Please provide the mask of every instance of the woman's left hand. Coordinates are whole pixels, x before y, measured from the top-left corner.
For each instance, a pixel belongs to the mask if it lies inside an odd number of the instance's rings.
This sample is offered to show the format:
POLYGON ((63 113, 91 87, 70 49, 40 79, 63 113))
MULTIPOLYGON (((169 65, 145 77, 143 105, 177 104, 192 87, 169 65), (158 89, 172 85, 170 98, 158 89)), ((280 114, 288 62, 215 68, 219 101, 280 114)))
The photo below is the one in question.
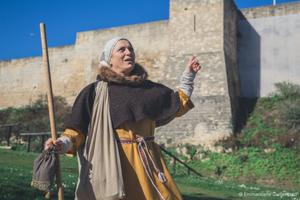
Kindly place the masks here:
POLYGON ((190 71, 188 72, 196 73, 201 69, 201 65, 200 65, 198 60, 194 55, 188 62, 186 68, 186 70, 190 71))

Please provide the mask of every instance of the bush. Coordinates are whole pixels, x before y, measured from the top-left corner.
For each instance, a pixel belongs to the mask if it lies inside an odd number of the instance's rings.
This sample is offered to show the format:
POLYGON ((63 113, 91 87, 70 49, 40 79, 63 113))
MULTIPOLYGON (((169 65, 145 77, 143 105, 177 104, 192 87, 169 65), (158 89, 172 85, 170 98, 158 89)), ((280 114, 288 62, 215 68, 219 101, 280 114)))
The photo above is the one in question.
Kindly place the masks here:
MULTIPOLYGON (((40 96, 35 102, 30 105, 25 106, 17 108, 12 108, 12 107, 0 110, 0 124, 16 123, 19 125, 12 130, 14 133, 29 132, 45 132, 50 131, 50 124, 48 111, 47 100, 45 96, 40 96)), ((56 122, 56 126, 57 130, 62 130, 65 118, 65 116, 71 111, 70 106, 67 105, 66 100, 62 97, 54 97, 54 103, 56 122)), ((2 128, 0 131, 5 133, 7 130, 2 128)), ((0 134, 3 135, 5 134, 0 134)))
POLYGON ((277 103, 277 108, 279 112, 280 120, 281 124, 287 128, 289 129, 292 128, 297 128, 300 124, 300 86, 292 83, 287 82, 284 82, 280 83, 276 83, 275 86, 276 87, 276 91, 271 98, 276 98, 281 100, 277 103))
POLYGON ((276 92, 270 95, 269 97, 259 98, 253 111, 247 121, 246 125, 240 134, 238 134, 235 144, 240 145, 242 147, 250 147, 269 148, 273 144, 277 143, 286 148, 292 148, 297 151, 299 151, 300 141, 299 142, 300 126, 300 86, 287 82, 275 83, 276 92))
POLYGON ((300 150, 298 149, 300 146, 300 130, 291 130, 291 131, 283 135, 278 136, 277 140, 279 144, 281 144, 282 147, 291 148, 295 148, 296 150, 300 150), (298 147, 297 145, 298 142, 298 147))
POLYGON ((300 86, 292 83, 286 82, 283 82, 279 83, 275 83, 276 93, 274 93, 284 99, 291 99, 289 100, 299 99, 300 97, 300 86))
POLYGON ((286 126, 288 128, 296 128, 300 126, 300 99, 294 100, 286 99, 288 100, 283 101, 279 106, 280 117, 282 124, 286 126))

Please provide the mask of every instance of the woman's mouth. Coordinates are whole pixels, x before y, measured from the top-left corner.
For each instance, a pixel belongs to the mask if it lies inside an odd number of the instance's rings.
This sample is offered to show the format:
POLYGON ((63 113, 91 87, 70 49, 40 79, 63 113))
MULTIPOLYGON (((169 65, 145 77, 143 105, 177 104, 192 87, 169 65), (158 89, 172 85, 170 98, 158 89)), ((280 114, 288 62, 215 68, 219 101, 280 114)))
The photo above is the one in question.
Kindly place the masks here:
POLYGON ((124 61, 129 63, 133 63, 135 61, 131 58, 126 58, 128 59, 124 59, 124 61))

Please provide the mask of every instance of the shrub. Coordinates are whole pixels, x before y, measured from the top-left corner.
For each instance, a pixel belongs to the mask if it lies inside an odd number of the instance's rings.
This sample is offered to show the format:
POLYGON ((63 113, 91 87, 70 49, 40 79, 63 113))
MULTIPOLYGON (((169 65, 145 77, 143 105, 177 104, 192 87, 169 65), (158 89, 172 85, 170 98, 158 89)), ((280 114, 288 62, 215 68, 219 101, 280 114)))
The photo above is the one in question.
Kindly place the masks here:
POLYGON ((286 82, 283 82, 279 83, 275 83, 276 91, 276 93, 274 93, 284 99, 288 99, 292 100, 295 99, 299 99, 300 97, 300 86, 292 83, 286 82))
MULTIPOLYGON (((48 110, 47 101, 45 96, 40 96, 37 100, 30 105, 23 106, 18 108, 12 108, 12 107, 0 110, 0 124, 13 123, 18 123, 17 128, 14 128, 13 132, 45 132, 50 130, 50 124, 48 110)), ((56 128, 60 131, 63 127, 64 121, 66 114, 70 112, 70 106, 67 105, 66 100, 62 97, 54 97, 54 104, 56 120, 56 128)), ((7 130, 1 129, 0 131, 5 131, 7 130)))
POLYGON ((276 92, 267 97, 259 98, 254 109, 247 121, 246 125, 240 134, 237 135, 237 140, 235 143, 245 147, 253 147, 266 148, 275 143, 281 144, 282 147, 291 148, 299 151, 300 142, 297 135, 300 134, 300 85, 285 82, 275 84, 276 92))
POLYGON ((300 126, 300 99, 294 100, 286 99, 288 100, 283 101, 279 106, 280 117, 282 124, 286 126, 288 128, 296 128, 300 126))
POLYGON ((276 140, 282 147, 291 148, 292 148, 298 152, 300 152, 300 129, 291 129, 289 132, 283 135, 278 136, 276 140))

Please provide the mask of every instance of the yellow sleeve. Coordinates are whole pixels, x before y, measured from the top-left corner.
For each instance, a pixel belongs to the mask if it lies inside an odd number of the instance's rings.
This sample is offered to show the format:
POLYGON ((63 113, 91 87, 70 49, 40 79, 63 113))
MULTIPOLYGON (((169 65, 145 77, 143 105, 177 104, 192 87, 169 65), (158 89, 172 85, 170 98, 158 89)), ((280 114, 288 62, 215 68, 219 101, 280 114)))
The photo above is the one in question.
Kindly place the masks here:
POLYGON ((183 115, 188 112, 188 111, 194 107, 194 105, 192 101, 190 99, 183 91, 179 89, 178 94, 179 92, 180 103, 180 107, 176 114, 176 117, 179 117, 183 115))
POLYGON ((84 143, 85 139, 85 138, 84 134, 81 133, 72 129, 66 129, 62 135, 63 136, 69 137, 71 140, 73 144, 73 146, 72 150, 69 151, 65 154, 70 155, 75 155, 77 149, 84 143))

